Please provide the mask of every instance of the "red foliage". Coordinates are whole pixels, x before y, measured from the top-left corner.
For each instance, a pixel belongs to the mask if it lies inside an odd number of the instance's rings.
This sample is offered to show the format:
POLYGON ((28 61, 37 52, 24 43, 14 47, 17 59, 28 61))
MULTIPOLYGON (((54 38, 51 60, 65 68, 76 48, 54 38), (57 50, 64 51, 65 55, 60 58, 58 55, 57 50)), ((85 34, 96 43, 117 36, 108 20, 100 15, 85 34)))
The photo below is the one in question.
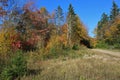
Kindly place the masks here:
POLYGON ((34 48, 35 48, 36 45, 39 40, 39 36, 38 36, 34 33, 32 33, 30 38, 25 39, 27 40, 21 39, 20 34, 17 34, 13 36, 11 36, 12 44, 11 45, 13 50, 18 50, 19 49, 26 50, 24 51, 30 50, 34 48))
POLYGON ((15 41, 17 42, 13 42, 12 45, 13 50, 16 50, 21 49, 22 46, 21 41, 15 41))

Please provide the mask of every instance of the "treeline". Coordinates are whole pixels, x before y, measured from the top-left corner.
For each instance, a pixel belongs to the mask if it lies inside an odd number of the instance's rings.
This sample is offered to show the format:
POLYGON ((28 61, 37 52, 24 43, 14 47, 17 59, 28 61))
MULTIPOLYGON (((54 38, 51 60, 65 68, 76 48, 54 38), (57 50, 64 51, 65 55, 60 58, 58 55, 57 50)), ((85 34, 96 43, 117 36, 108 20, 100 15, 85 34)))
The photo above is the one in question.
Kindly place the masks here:
POLYGON ((67 15, 65 15, 61 7, 59 5, 56 9, 56 10, 50 13, 44 6, 39 9, 34 6, 33 2, 25 0, 23 4, 21 1, 23 0, 19 0, 19 4, 17 0, 0 0, 0 79, 3 80, 13 80, 17 79, 20 80, 21 77, 26 75, 30 75, 31 74, 31 70, 28 65, 29 59, 29 58, 33 58, 30 56, 35 56, 39 57, 40 60, 44 60, 53 58, 57 58, 62 56, 73 57, 77 57, 82 55, 80 54, 76 54, 72 51, 77 50, 81 48, 86 47, 90 48, 94 47, 94 39, 89 37, 88 34, 87 29, 78 16, 75 12, 73 7, 71 4, 69 5, 67 15))
POLYGON ((116 3, 114 2, 116 1, 113 1, 112 8, 111 7, 110 15, 108 15, 105 13, 103 13, 101 18, 99 22, 98 23, 97 28, 95 30, 97 39, 99 44, 96 46, 101 47, 108 47, 108 46, 112 48, 120 48, 120 9, 116 3))
POLYGON ((85 26, 81 21, 77 14, 74 11, 74 9, 72 5, 71 4, 69 5, 67 15, 65 16, 61 7, 59 5, 58 8, 56 10, 51 13, 49 13, 45 7, 41 7, 40 9, 35 8, 35 7, 33 4, 33 2, 27 1, 26 2, 21 4, 14 0, 1 0, 0 3, 0 17, 1 23, 0 28, 1 26, 0 33, 0 53, 6 53, 12 50, 13 51, 15 51, 19 49, 25 51, 31 51, 44 48, 44 49, 48 50, 53 47, 58 48, 56 47, 63 48, 68 48, 66 47, 72 48, 76 46, 85 45, 83 46, 91 47, 90 42, 92 40, 88 35, 88 34, 87 30, 85 26))

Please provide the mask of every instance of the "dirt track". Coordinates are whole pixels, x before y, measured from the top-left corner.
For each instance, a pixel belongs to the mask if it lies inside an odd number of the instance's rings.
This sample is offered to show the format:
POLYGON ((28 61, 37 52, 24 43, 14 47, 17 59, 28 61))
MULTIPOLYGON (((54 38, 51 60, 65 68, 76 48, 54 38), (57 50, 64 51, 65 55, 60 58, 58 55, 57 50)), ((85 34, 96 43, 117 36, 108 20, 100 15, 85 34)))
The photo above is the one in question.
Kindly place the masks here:
POLYGON ((118 57, 120 58, 120 52, 115 52, 107 50, 97 49, 91 49, 94 51, 99 52, 113 56, 118 57))

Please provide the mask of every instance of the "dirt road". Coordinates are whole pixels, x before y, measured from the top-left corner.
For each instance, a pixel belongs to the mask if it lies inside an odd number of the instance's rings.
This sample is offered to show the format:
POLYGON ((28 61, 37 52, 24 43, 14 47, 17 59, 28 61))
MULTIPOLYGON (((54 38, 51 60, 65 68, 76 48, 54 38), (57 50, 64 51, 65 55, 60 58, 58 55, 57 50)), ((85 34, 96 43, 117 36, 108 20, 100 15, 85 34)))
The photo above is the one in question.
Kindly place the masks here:
POLYGON ((91 49, 94 51, 99 52, 113 56, 118 57, 120 58, 120 52, 115 52, 107 50, 97 49, 91 49))

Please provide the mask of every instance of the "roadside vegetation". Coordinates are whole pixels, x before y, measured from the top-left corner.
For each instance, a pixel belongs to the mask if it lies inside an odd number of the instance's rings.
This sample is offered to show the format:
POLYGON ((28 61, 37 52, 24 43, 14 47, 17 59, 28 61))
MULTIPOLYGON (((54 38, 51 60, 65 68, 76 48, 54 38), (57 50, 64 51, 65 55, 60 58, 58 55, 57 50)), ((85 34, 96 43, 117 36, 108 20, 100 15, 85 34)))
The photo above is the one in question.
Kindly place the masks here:
MULTIPOLYGON (((94 48, 112 48, 119 49, 120 47, 119 45, 120 41, 119 36, 120 38, 119 22, 120 20, 119 15, 120 13, 113 18, 110 19, 106 24, 106 18, 105 20, 103 19, 98 23, 98 27, 96 29, 96 38, 91 38, 88 34, 86 26, 84 25, 77 14, 75 13, 74 8, 71 3, 68 7, 68 14, 63 13, 61 6, 58 6, 55 11, 49 13, 45 7, 41 7, 40 9, 37 9, 34 5, 32 1, 26 1, 21 5, 17 1, 13 0, 1 0, 0 3, 0 80, 107 80, 105 79, 112 80, 119 80, 120 78, 120 62, 119 58, 114 57, 100 53, 95 52, 89 49, 94 48), (100 33, 105 26, 101 25, 104 24, 108 25, 109 29, 114 31, 111 33, 111 32, 106 33, 105 37, 100 33), (117 33, 113 34, 115 31, 117 33), (98 37, 101 36, 103 37, 98 37)), ((113 9, 117 6, 114 1, 113 4, 113 9)), ((114 13, 112 11, 111 16, 112 17, 113 17, 114 13)), ((105 33, 107 30, 107 29, 103 29, 106 30, 105 33)))
POLYGON ((113 3, 110 13, 110 15, 108 15, 105 13, 102 14, 101 19, 98 23, 96 30, 95 28, 96 37, 98 42, 96 46, 99 48, 114 49, 120 49, 120 9, 116 3, 115 2, 114 0, 113 3))

